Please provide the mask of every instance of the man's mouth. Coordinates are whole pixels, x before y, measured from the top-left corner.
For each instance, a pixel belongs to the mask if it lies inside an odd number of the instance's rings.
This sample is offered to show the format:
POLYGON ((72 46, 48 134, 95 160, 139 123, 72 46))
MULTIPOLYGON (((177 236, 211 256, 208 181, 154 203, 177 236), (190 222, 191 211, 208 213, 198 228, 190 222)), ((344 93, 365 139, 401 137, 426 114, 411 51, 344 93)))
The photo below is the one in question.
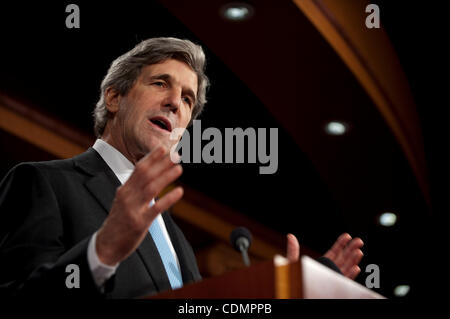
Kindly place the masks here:
POLYGON ((166 131, 171 132, 172 130, 171 124, 170 121, 163 117, 157 116, 159 117, 154 117, 150 119, 150 122, 161 129, 166 131))

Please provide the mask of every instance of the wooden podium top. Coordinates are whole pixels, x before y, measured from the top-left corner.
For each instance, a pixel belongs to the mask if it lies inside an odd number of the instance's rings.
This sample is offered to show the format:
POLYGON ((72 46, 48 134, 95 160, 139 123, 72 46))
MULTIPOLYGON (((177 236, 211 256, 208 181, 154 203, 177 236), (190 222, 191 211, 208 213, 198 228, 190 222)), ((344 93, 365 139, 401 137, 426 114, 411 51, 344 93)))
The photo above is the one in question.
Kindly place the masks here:
POLYGON ((282 298, 301 298, 301 278, 300 263, 296 263, 278 267, 275 266, 273 261, 269 260, 241 269, 229 272, 221 276, 209 278, 196 283, 189 284, 179 289, 167 291, 156 295, 143 297, 152 299, 169 298, 176 299, 180 298, 185 299, 239 299, 244 298, 248 299, 259 298, 265 299, 282 298), (294 286, 287 282, 295 282, 294 286))
POLYGON ((199 282, 189 284, 179 289, 166 291, 159 294, 142 297, 146 299, 262 299, 296 299, 300 298, 317 299, 331 298, 336 299, 380 299, 384 297, 352 280, 341 275, 314 260, 307 256, 302 256, 299 262, 289 263, 284 257, 276 256, 274 260, 270 260, 227 273, 221 276, 205 279, 199 282))

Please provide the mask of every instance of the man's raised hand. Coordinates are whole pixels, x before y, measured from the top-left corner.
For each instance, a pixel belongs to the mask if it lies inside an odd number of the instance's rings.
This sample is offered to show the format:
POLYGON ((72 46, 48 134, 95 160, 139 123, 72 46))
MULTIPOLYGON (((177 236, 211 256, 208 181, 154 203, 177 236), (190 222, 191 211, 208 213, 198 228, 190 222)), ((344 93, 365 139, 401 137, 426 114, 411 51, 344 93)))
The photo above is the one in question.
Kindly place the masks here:
POLYGON ((125 259, 136 250, 144 238, 153 220, 161 213, 177 202, 183 195, 182 187, 177 187, 165 195, 149 208, 149 203, 168 185, 178 178, 182 172, 181 165, 174 163, 166 149, 160 146, 144 157, 137 163, 131 176, 122 186, 118 188, 109 214, 97 234, 96 243, 96 251, 100 261, 108 265, 115 265, 125 259))
MULTIPOLYGON (((361 270, 358 265, 360 262, 363 256, 361 249, 364 245, 363 241, 359 238, 352 239, 351 235, 344 233, 338 238, 331 248, 323 255, 333 261, 340 270, 344 276, 354 280, 361 270)), ((287 258, 290 262, 294 262, 298 261, 300 253, 300 246, 296 237, 292 234, 287 234, 287 258)))
POLYGON ((360 238, 353 238, 347 233, 343 233, 345 234, 341 234, 329 251, 327 251, 324 256, 328 258, 334 262, 338 267, 341 271, 343 275, 351 279, 354 279, 362 271, 358 265, 363 257, 363 253, 361 250, 364 244, 360 238))

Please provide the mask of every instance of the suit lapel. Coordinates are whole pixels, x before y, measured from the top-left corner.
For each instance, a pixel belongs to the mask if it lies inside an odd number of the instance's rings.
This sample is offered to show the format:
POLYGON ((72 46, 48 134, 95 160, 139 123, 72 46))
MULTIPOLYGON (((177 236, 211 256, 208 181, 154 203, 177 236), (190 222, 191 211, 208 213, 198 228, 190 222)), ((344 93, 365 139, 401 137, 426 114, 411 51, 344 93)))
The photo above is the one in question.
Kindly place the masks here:
POLYGON ((100 172, 94 176, 85 183, 85 185, 91 193, 103 207, 106 213, 110 211, 115 194, 116 190, 120 185, 120 182, 115 177, 116 181, 110 176, 104 172, 100 172))
POLYGON ((143 241, 137 250, 138 255, 140 256, 144 263, 158 291, 163 291, 171 289, 171 285, 159 253, 151 235, 147 233, 143 241))
POLYGON ((105 210, 106 214, 108 213, 112 205, 116 190, 121 184, 115 175, 109 167, 103 160, 99 154, 93 149, 89 148, 86 152, 74 158, 75 166, 82 169, 86 173, 91 176, 85 183, 85 185, 90 192, 92 194, 105 210))
POLYGON ((182 246, 182 241, 177 231, 176 232, 176 227, 174 222, 169 213, 165 212, 162 215, 168 232, 179 261, 180 265, 183 282, 185 284, 195 281, 191 268, 193 261, 188 258, 186 254, 186 248, 182 246))
MULTIPOLYGON (((117 189, 121 184, 115 174, 97 152, 93 148, 89 148, 86 152, 74 158, 75 166, 82 169, 86 173, 91 176, 86 182, 85 185, 89 191, 96 199, 105 210, 105 216, 109 213, 117 189)), ((143 241, 136 251, 137 255, 141 258, 156 288, 160 291, 167 290, 171 288, 165 269, 155 244, 149 233, 147 233, 143 241)))

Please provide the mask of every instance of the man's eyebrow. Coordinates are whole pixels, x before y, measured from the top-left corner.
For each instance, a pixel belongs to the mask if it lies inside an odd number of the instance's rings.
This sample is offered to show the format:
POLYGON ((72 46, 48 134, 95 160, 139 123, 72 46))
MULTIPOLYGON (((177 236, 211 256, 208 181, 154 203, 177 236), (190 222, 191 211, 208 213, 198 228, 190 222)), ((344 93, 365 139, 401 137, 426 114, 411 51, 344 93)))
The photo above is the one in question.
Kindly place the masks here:
POLYGON ((172 76, 168 74, 157 74, 152 76, 151 75, 150 80, 157 80, 157 79, 169 81, 172 79, 172 76))
MULTIPOLYGON (((173 77, 169 74, 157 74, 150 77, 150 80, 163 80, 168 82, 172 82, 173 81, 173 77)), ((188 95, 192 98, 194 105, 196 101, 196 95, 192 89, 188 88, 183 88, 183 93, 188 95)))

